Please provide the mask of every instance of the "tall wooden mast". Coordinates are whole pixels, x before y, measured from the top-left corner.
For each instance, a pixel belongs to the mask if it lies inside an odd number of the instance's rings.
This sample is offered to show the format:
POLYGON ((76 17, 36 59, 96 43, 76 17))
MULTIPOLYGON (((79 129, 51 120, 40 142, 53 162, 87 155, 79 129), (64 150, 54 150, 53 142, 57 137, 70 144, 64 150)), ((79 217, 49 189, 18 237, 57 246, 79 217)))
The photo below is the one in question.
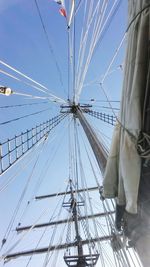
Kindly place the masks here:
MULTIPOLYGON (((81 236, 79 232, 78 217, 77 206, 78 208, 78 203, 74 195, 72 184, 72 180, 70 180, 70 187, 71 197, 70 202, 66 203, 65 204, 69 205, 71 209, 74 223, 75 231, 75 237, 77 249, 77 255, 73 256, 64 256, 65 263, 70 267, 72 266, 75 267, 79 267, 94 266, 96 265, 99 255, 100 254, 88 254, 84 255, 83 249, 82 240, 81 236)), ((84 205, 84 203, 79 203, 79 205, 84 205)))

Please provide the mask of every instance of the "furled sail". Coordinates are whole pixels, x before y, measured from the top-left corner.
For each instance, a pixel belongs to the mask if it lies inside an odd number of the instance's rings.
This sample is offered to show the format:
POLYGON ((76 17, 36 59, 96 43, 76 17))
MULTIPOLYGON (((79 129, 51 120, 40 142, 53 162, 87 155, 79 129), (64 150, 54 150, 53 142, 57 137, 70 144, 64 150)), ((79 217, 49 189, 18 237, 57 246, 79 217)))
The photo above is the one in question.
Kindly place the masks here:
POLYGON ((149 153, 149 144, 147 140, 149 140, 149 109, 148 104, 149 100, 150 80, 150 42, 150 0, 136 0, 138 1, 129 0, 129 19, 127 32, 128 38, 124 75, 124 79, 120 115, 119 121, 115 129, 110 152, 106 168, 104 180, 104 191, 105 197, 111 198, 116 196, 118 205, 124 207, 127 213, 127 234, 135 244, 141 258, 143 266, 150 266, 150 259, 148 255, 148 252, 150 244, 150 239, 145 230, 148 226, 148 221, 150 221, 150 217, 145 216, 146 212, 143 215, 143 206, 141 209, 141 202, 144 198, 147 186, 145 180, 149 185, 148 179, 148 175, 145 179, 143 174, 144 168, 149 168, 148 165, 150 156, 149 153))

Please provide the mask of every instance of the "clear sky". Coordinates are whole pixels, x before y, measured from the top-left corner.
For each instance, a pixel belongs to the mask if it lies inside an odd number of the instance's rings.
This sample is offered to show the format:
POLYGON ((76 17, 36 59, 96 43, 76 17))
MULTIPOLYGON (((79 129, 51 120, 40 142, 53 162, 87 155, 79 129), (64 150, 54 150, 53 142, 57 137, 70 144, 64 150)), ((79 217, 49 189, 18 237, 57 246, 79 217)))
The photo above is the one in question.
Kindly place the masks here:
MULTIPOLYGON (((0 95, 0 123, 9 120, 44 110, 43 112, 5 125, 0 125, 0 134, 1 142, 40 123, 59 114, 61 104, 49 101, 48 95, 22 82, 34 83, 22 77, 11 69, 5 66, 2 62, 7 64, 38 82, 50 90, 50 92, 66 101, 68 97, 68 68, 70 78, 69 89, 70 100, 72 101, 73 97, 73 80, 71 62, 68 67, 68 34, 66 18, 60 15, 59 10, 60 6, 54 0, 37 0, 38 5, 47 35, 45 35, 36 4, 35 0, 0 0, 0 85, 9 87, 15 92, 41 97, 40 99, 30 98, 26 96, 16 95, 12 95, 8 97, 0 95), (6 108, 1 107, 26 104, 25 106, 6 108), (19 81, 14 78, 20 79, 19 81)), ((44 194, 65 190, 66 184, 69 174, 68 129, 69 121, 66 119, 51 133, 44 147, 41 145, 1 177, 0 186, 3 190, 0 194, 0 210, 1 214, 0 229, 0 238, 3 239, 8 224, 28 178, 34 168, 33 178, 27 191, 13 227, 13 230, 17 225, 28 201, 33 197, 33 192, 38 179, 45 179, 37 193, 44 194), (4 188, 10 178, 11 180, 10 184, 4 188), (38 161, 36 167, 34 167, 36 160, 38 161)), ((101 2, 108 2, 104 19, 103 25, 114 3, 120 3, 116 11, 108 24, 96 46, 86 75, 83 84, 83 89, 79 101, 81 103, 91 103, 90 99, 94 99, 93 106, 93 110, 113 115, 108 103, 99 101, 106 101, 106 97, 99 84, 100 84, 113 57, 123 37, 127 24, 127 0, 110 0, 101 2)), ((125 43, 124 43, 112 65, 103 85, 110 100, 115 101, 120 101, 123 74, 123 65, 125 53, 125 43)), ((87 17, 84 22, 85 6, 87 2, 86 17, 93 1, 93 11, 99 1, 93 0, 81 1, 78 0, 74 2, 76 7, 80 4, 79 9, 75 17, 75 34, 70 26, 70 39, 72 43, 72 34, 74 34, 75 40, 75 53, 70 52, 69 62, 75 59, 75 70, 77 70, 78 62, 81 62, 82 54, 79 56, 81 32, 85 33, 88 28, 85 24, 87 17)), ((52 202, 48 201, 33 203, 29 212, 23 220, 23 225, 35 222, 46 205, 50 205, 49 212, 50 214, 53 210, 56 200, 52 202)), ((101 134, 105 144, 109 147, 110 141, 106 136, 111 137, 113 128, 98 120, 88 117, 97 132, 101 134)), ((82 154, 87 182, 89 186, 95 185, 95 181, 91 178, 93 174, 87 163, 87 155, 80 140, 81 148, 84 150, 82 154)), ((82 76, 85 66, 84 61, 87 57, 92 38, 94 23, 91 22, 88 37, 85 42, 86 49, 82 67, 79 70, 82 76)), ((14 250, 27 249, 35 246, 37 236, 35 232, 31 238, 22 245, 17 246, 14 250)), ((7 262, 7 267, 23 267, 27 266, 27 262, 25 259, 7 262)), ((43 258, 38 258, 32 260, 29 266, 42 266, 43 258)), ((47 245, 51 234, 50 230, 44 240, 42 245, 47 245)), ((56 266, 66 266, 59 255, 58 261, 56 266)), ((69 17, 70 11, 69 4, 70 0, 65 0, 66 8, 69 17)), ((14 241, 10 239, 10 243, 6 244, 6 248, 10 247, 14 244, 16 239, 14 237, 14 241)), ((112 102, 113 108, 119 108, 119 103, 112 102)), ((80 126, 78 126, 80 136, 84 135, 80 126)), ((41 221, 46 221, 48 216, 44 215, 41 221)), ((76 71, 76 82, 79 77, 76 71)), ((51 262, 48 266, 54 266, 51 262)), ((94 14, 90 14, 91 19, 94 14)), ((14 233, 12 231, 11 238, 14 233)))

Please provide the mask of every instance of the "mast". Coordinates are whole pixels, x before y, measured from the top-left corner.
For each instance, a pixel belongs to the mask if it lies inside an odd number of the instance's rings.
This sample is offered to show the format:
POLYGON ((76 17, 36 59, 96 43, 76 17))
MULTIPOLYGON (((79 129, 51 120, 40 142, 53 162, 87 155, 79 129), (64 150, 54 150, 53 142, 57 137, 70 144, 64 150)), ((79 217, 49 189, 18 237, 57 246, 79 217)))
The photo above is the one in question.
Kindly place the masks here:
MULTIPOLYGON (((43 124, 44 129, 38 126, 34 129, 28 130, 20 135, 15 137, 11 140, 8 139, 5 143, 1 144, 1 153, 0 172, 1 174, 5 172, 31 149, 42 141, 47 139, 50 131, 62 120, 63 116, 59 116, 49 121, 43 124), (17 145, 19 139, 21 141, 19 145, 17 145), (8 150, 6 153, 5 150, 8 145, 8 150), (7 160, 7 166, 4 165, 7 160), (28 135, 31 134, 31 137, 28 135), (27 147, 27 149, 24 148, 27 147)), ((78 206, 85 204, 80 202, 78 202, 72 185, 72 180, 70 180, 70 192, 71 197, 67 207, 69 207, 72 213, 72 217, 70 221, 73 222, 75 231, 75 242, 70 243, 70 247, 72 245, 77 248, 77 254, 74 256, 64 256, 64 259, 67 265, 68 266, 79 267, 92 266, 96 265, 99 255, 100 254, 92 254, 89 248, 89 254, 84 254, 83 245, 86 244, 92 240, 82 240, 82 232, 80 232, 79 217, 78 210, 78 206)), ((84 130, 92 148, 96 158, 98 164, 103 175, 105 170, 107 159, 107 153, 105 149, 95 134, 90 125, 87 121, 83 113, 82 106, 73 104, 71 108, 72 114, 78 118, 84 130)), ((72 99, 78 99, 85 77, 87 70, 82 70, 82 65, 79 64, 81 71, 83 71, 83 77, 78 77, 82 79, 77 79, 77 91, 74 98, 72 99)), ((75 88, 76 81, 75 80, 76 67, 75 60, 76 55, 75 52, 75 40, 74 38, 73 55, 75 57, 70 60, 73 62, 73 87, 75 88)), ((56 246, 53 246, 39 250, 34 250, 22 253, 22 255, 28 255, 31 253, 37 253, 48 252, 56 248, 56 246)), ((53 222, 49 223, 49 225, 65 223, 69 222, 68 221, 61 221, 53 222)), ((92 23, 98 26, 102 25, 102 21, 98 24, 96 20, 92 23)), ((70 28, 72 18, 72 14, 69 20, 68 27, 70 28)), ((90 52, 87 63, 91 61, 91 57, 92 53, 90 52)), ((81 219, 87 219, 91 216, 83 216, 82 215, 81 219)), ((101 11, 101 17, 105 19, 105 14, 101 11)), ((63 244, 63 246, 58 246, 58 248, 65 248, 67 244, 63 244)), ((96 47, 96 39, 94 42, 93 48, 96 47)), ((42 18, 38 10, 42 24, 43 24, 42 18)), ((7 94, 12 92, 1 92, 2 93, 7 94)), ((75 26, 74 28, 74 36, 75 38, 75 26)), ((58 66, 56 61, 56 66, 59 71, 58 66)), ((88 29, 86 29, 86 34, 88 33, 88 29)), ((78 59, 82 58, 81 54, 78 59)), ((49 43, 50 50, 52 50, 50 45, 49 43)), ((65 202, 63 206, 67 205, 65 202)), ((43 224, 44 227, 48 225, 43 224)), ((100 29, 101 30, 99 26, 98 33, 100 29)), ((108 12, 109 15, 112 14, 108 12)), ((38 224, 37 228, 40 226, 38 224)), ((74 1, 71 2, 74 4, 74 1)), ((73 11, 70 12, 73 14, 73 11)), ((17 256, 17 252, 15 255, 17 256)), ((45 29, 45 27, 42 28, 45 29)), ((88 66, 88 64, 85 65, 88 66)))
POLYGON ((78 106, 76 110, 76 114, 83 128, 86 135, 91 146, 95 156, 98 164, 102 173, 103 175, 105 170, 107 159, 107 154, 99 140, 96 135, 92 128, 88 122, 83 114, 83 113, 79 106, 78 106))
MULTIPOLYGON (((57 250, 72 248, 77 248, 77 255, 71 255, 64 254, 64 260, 67 266, 72 267, 78 267, 95 266, 97 262, 99 257, 99 253, 93 253, 93 247, 89 249, 89 253, 84 253, 83 246, 87 245, 89 248, 89 245, 92 241, 92 245, 96 242, 112 240, 113 236, 111 235, 103 236, 94 238, 90 237, 91 238, 82 239, 80 231, 79 222, 83 220, 90 219, 97 217, 105 216, 107 213, 101 213, 90 215, 84 216, 80 216, 78 209, 79 206, 84 206, 84 201, 77 201, 75 194, 83 191, 83 189, 74 190, 72 181, 70 178, 69 183, 70 187, 68 192, 62 192, 58 195, 68 195, 69 192, 70 196, 69 201, 63 201, 63 207, 68 207, 73 216, 69 219, 68 219, 41 224, 32 226, 32 225, 24 227, 20 227, 16 228, 16 232, 25 231, 34 228, 46 227, 60 224, 73 222, 75 231, 75 237, 73 242, 67 242, 62 244, 54 245, 47 247, 40 248, 17 252, 9 254, 3 256, 5 261, 6 262, 10 260, 18 257, 42 254, 57 250)), ((97 190, 97 186, 85 189, 88 190, 97 190)), ((51 197, 56 195, 55 194, 49 195, 47 196, 51 197)), ((109 214, 113 214, 113 211, 110 211, 109 214)), ((44 197, 40 196, 40 200, 44 197)))
POLYGON ((81 236, 79 232, 78 218, 78 214, 77 209, 78 205, 84 205, 84 203, 78 203, 74 195, 72 184, 72 180, 70 178, 70 186, 71 198, 70 203, 65 203, 65 205, 69 204, 71 209, 74 223, 75 231, 75 237, 77 248, 77 255, 73 256, 64 256, 64 260, 68 267, 69 266, 80 267, 84 267, 89 266, 90 262, 92 265, 90 266, 95 266, 97 262, 99 255, 100 254, 89 254, 84 255, 83 250, 83 248, 81 236))
MULTIPOLYGON (((103 176, 105 169, 108 155, 106 149, 105 151, 104 147, 99 140, 96 135, 94 131, 88 122, 83 113, 88 113, 89 111, 89 107, 92 107, 88 105, 81 105, 79 104, 77 105, 73 103, 72 105, 67 105, 69 106, 62 105, 61 107, 62 109, 66 107, 67 111, 60 111, 63 113, 73 113, 74 116, 78 118, 86 135, 95 156, 100 169, 103 176)), ((102 118, 99 119, 103 120, 102 118)))
MULTIPOLYGON (((122 242, 119 235, 114 230, 110 225, 111 230, 104 236, 97 235, 97 237, 91 237, 91 235, 87 236, 85 235, 86 239, 82 239, 82 234, 79 222, 82 220, 85 220, 97 217, 106 216, 106 217, 111 216, 112 212, 104 207, 104 213, 100 214, 93 214, 85 216, 81 216, 80 213, 79 206, 84 206, 83 197, 79 202, 75 195, 84 191, 91 191, 99 189, 100 194, 100 187, 93 187, 78 189, 76 190, 74 189, 72 180, 70 178, 69 182, 70 188, 67 187, 67 192, 61 192, 57 195, 61 196, 70 194, 70 198, 68 202, 63 202, 63 207, 67 207, 73 216, 67 220, 54 221, 54 222, 51 221, 47 223, 32 226, 23 227, 19 227, 15 230, 20 231, 29 230, 35 228, 45 227, 64 223, 68 223, 72 222, 74 227, 75 236, 73 242, 69 240, 64 243, 60 244, 52 245, 52 244, 47 247, 34 249, 25 251, 17 252, 10 254, 9 253, 3 256, 4 260, 7 261, 18 257, 34 255, 44 253, 48 253, 55 250, 67 249, 67 250, 64 256, 64 261, 68 267, 84 267, 89 266, 94 267, 97 263, 100 254, 100 261, 103 262, 103 258, 100 248, 97 253, 95 242, 109 241, 115 257, 119 256, 118 262, 120 262, 121 266, 131 266, 127 258, 126 252, 122 246, 122 242), (75 255, 68 254, 68 248, 74 248, 76 252, 75 255), (126 265, 120 261, 123 259, 126 265), (83 249, 86 244, 86 250, 83 249)), ((89 140, 92 144, 93 151, 97 159, 100 157, 99 163, 101 162, 101 158, 103 159, 102 168, 103 172, 106 162, 106 153, 101 144, 94 133, 91 127, 88 123, 83 113, 86 110, 78 105, 78 106, 73 105, 70 112, 81 120, 84 130, 85 130, 89 140), (98 147, 95 153, 94 147, 98 146, 98 147)), ((34 198, 37 199, 50 198, 58 194, 50 194, 52 195, 41 196, 34 198)), ((85 227, 86 233, 89 233, 85 227)))

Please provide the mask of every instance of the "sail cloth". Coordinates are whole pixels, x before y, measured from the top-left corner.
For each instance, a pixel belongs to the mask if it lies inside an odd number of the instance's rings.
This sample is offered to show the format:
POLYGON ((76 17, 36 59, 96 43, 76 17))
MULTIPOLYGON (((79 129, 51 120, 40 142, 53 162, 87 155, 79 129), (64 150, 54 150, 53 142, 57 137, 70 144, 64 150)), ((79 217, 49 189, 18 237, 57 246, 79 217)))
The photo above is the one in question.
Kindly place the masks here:
POLYGON ((130 26, 127 32, 127 47, 125 65, 123 87, 119 123, 116 125, 113 136, 110 152, 108 159, 104 177, 104 194, 106 198, 112 198, 116 197, 118 205, 125 205, 127 212, 135 214, 137 213, 137 205, 139 186, 141 174, 142 159, 137 150, 137 144, 140 133, 143 129, 143 113, 145 110, 145 101, 149 88, 148 86, 150 77, 148 76, 150 65, 150 8, 148 7, 150 4, 150 0, 128 0, 128 23, 130 26))

